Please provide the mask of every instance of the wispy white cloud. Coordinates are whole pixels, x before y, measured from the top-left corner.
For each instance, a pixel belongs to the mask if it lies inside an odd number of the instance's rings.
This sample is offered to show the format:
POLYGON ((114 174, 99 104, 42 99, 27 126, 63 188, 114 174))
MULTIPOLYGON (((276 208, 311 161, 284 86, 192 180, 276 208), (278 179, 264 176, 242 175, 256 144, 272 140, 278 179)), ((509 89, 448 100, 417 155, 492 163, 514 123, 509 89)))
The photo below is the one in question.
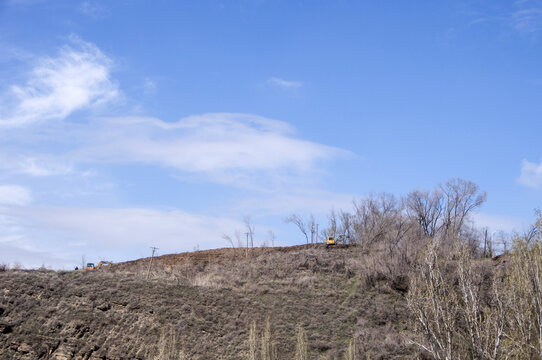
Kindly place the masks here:
POLYGON ((32 176, 42 177, 49 176, 65 175, 73 173, 73 169, 69 166, 65 164, 61 164, 49 162, 38 159, 34 157, 23 157, 18 163, 15 170, 20 173, 32 176))
POLYGON ((521 173, 519 179, 518 177, 518 182, 523 185, 529 187, 537 189, 542 186, 542 161, 538 164, 524 159, 521 164, 521 173))
MULTIPOLYGON (((92 107, 119 98, 120 90, 111 76, 112 61, 95 46, 72 36, 72 44, 63 46, 57 56, 38 59, 25 84, 11 86, 0 112, 0 127, 12 127, 0 136, 11 147, 4 147, 0 156, 7 159, 0 167, 19 173, 34 176, 66 175, 71 173, 82 164, 125 163, 141 163, 176 169, 183 175, 192 175, 213 181, 246 186, 251 183, 263 185, 319 170, 323 161, 346 155, 348 151, 295 137, 293 126, 284 122, 248 114, 216 113, 190 116, 175 122, 168 122, 153 118, 132 117, 97 119, 86 122, 71 122, 45 121, 63 119, 78 110, 92 107), (31 127, 24 127, 28 124, 35 124, 31 127)), ((277 85, 297 88, 301 83, 272 78, 277 85)), ((146 89, 155 89, 155 83, 147 78, 146 89)))
POLYGON ((303 83, 299 81, 290 81, 286 80, 276 77, 271 77, 267 82, 273 85, 285 88, 299 88, 303 86, 303 83))
POLYGON ((72 36, 70 45, 66 45, 60 48, 59 53, 56 57, 45 57, 38 59, 30 72, 25 85, 13 85, 3 97, 2 108, 0 115, 0 127, 17 127, 40 121, 60 119, 64 119, 75 111, 97 105, 115 99, 120 95, 117 85, 110 78, 112 61, 95 46, 72 36))
MULTIPOLYGON (((351 154, 346 150, 304 139, 296 134, 294 127, 284 122, 250 114, 214 113, 189 116, 173 123, 150 117, 77 118, 84 121, 46 121, 65 119, 78 110, 92 108, 120 97, 120 90, 111 75, 112 61, 93 45, 74 38, 71 44, 61 48, 57 56, 38 59, 25 81, 8 89, 0 105, 0 126, 6 130, 1 132, 0 170, 6 178, 20 179, 24 175, 42 178, 32 180, 32 188, 41 184, 58 199, 70 192, 73 175, 84 176, 81 169, 94 170, 99 174, 101 166, 112 164, 143 164, 172 170, 174 177, 186 177, 261 190, 260 194, 267 203, 247 200, 245 210, 275 215, 287 201, 293 211, 311 208, 329 208, 332 194, 326 193, 312 200, 307 189, 325 172, 326 163, 351 154), (306 189, 302 195, 287 192, 273 200, 274 188, 294 188, 306 189), (71 175, 44 180, 43 176, 71 175)), ((93 258, 101 258, 104 253, 109 259, 120 260, 137 257, 134 249, 147 249, 147 245, 156 245, 164 252, 191 250, 197 245, 203 248, 227 246, 222 237, 223 233, 232 233, 244 225, 228 216, 237 216, 244 210, 239 208, 222 216, 210 216, 175 210, 140 208, 111 208, 35 207, 30 189, 15 185, 0 185, 0 261, 20 261, 27 266, 75 264, 83 253, 93 258)), ((77 181, 76 188, 84 190, 105 181, 96 175, 84 181, 77 181)), ((303 84, 276 79, 276 86, 295 88, 303 84)), ((145 90, 153 90, 156 84, 149 80, 145 90)), ((46 192, 36 188, 41 203, 46 203, 41 195, 46 192)), ((107 198, 104 203, 110 204, 110 190, 106 190, 107 198)))
POLYGON ((38 266, 47 260, 46 264, 58 267, 65 263, 76 265, 82 253, 91 258, 105 258, 116 261, 126 260, 126 249, 146 249, 151 245, 159 247, 162 253, 168 253, 193 250, 197 246, 203 248, 225 247, 229 245, 222 239, 222 233, 231 233, 243 227, 242 222, 224 217, 217 217, 195 214, 177 210, 162 210, 138 208, 70 208, 18 206, 7 209, 0 207, 0 229, 4 230, 1 218, 2 212, 9 213, 11 226, 25 224, 15 230, 11 230, 12 241, 0 238, 0 252, 3 256, 0 261, 21 262, 26 266, 35 266, 36 261, 27 262, 28 258, 24 252, 30 250, 39 251, 44 260, 37 260, 38 266), (3 252, 6 246, 13 254, 10 258, 3 252), (39 239, 46 247, 35 243, 34 238, 39 239))
POLYGON ((525 8, 514 12, 511 19, 513 27, 517 30, 521 32, 530 33, 536 32, 542 30, 542 7, 534 7, 532 8, 525 8))
POLYGON ((28 155, 22 154, 24 149, 15 148, 11 153, 4 151, 0 152, 0 170, 4 171, 4 174, 21 174, 36 177, 59 176, 72 174, 76 173, 73 167, 69 164, 62 160, 56 159, 53 157, 45 155, 35 154, 28 155))
POLYGON ((499 23, 504 25, 508 28, 523 34, 532 34, 537 33, 542 30, 542 1, 538 0, 523 0, 510 2, 501 6, 490 6, 479 8, 473 8, 468 11, 469 15, 474 17, 470 24, 472 25, 479 24, 484 24, 499 23))
POLYGON ((30 191, 26 188, 18 185, 0 185, 0 205, 25 205, 29 204, 32 200, 32 196, 30 191))
POLYGON ((243 226, 240 222, 224 218, 206 216, 189 213, 178 210, 159 210, 139 208, 122 208, 118 209, 96 208, 49 208, 28 207, 11 210, 12 215, 21 217, 45 230, 72 233, 76 233, 79 240, 96 245, 111 247, 122 245, 147 244, 155 243, 165 249, 174 250, 187 250, 192 248, 196 242, 211 247, 223 244, 221 236, 224 231, 232 231, 243 226))
POLYGON ((173 168, 182 172, 203 175, 214 181, 233 183, 257 177, 259 180, 263 177, 276 180, 279 176, 296 176, 317 170, 322 161, 329 160, 348 155, 347 151, 338 148, 300 139, 294 136, 292 127, 286 123, 257 116, 244 114, 215 113, 187 117, 176 122, 166 122, 153 118, 111 118, 93 122, 93 127, 86 130, 80 137, 78 148, 69 153, 70 161, 77 162, 114 163, 144 163, 173 168))
POLYGON ((295 129, 288 123, 248 114, 212 113, 187 117, 175 122, 166 122, 156 118, 130 117, 94 119, 83 123, 61 122, 52 126, 47 123, 29 128, 10 130, 10 140, 4 136, 4 142, 11 144, 0 151, 0 169, 13 174, 22 174, 36 177, 72 175, 76 176, 105 164, 143 164, 176 170, 174 176, 182 179, 212 182, 268 191, 281 186, 291 187, 297 184, 308 184, 317 182, 331 161, 352 156, 350 152, 339 148, 306 140, 296 136, 295 129))
POLYGON ((97 2, 84 1, 79 5, 78 10, 79 12, 84 14, 92 18, 97 19, 102 18, 108 15, 109 15, 109 10, 104 7, 96 3, 97 2))

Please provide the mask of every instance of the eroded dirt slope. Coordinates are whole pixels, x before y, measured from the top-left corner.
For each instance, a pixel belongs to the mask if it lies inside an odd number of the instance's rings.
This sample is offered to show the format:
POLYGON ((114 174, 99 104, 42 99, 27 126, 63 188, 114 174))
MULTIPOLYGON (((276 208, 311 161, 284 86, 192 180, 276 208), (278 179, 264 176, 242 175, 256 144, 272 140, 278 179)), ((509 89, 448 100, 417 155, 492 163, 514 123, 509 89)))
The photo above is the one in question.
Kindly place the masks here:
POLYGON ((302 247, 283 251, 264 251, 251 253, 248 259, 244 253, 231 250, 219 251, 211 260, 198 260, 198 255, 172 255, 157 259, 150 277, 146 280, 146 261, 121 264, 100 272, 75 271, 71 272, 10 271, 0 272, 0 359, 157 359, 166 347, 185 354, 187 359, 246 359, 250 323, 255 319, 260 330, 266 318, 270 319, 272 334, 280 359, 292 358, 294 353, 296 326, 300 324, 307 332, 311 359, 341 359, 351 337, 357 338, 360 359, 370 353, 371 359, 412 358, 411 349, 404 344, 399 333, 406 324, 405 300, 402 293, 389 286, 389 279, 372 279, 369 286, 356 248, 316 249, 302 247))

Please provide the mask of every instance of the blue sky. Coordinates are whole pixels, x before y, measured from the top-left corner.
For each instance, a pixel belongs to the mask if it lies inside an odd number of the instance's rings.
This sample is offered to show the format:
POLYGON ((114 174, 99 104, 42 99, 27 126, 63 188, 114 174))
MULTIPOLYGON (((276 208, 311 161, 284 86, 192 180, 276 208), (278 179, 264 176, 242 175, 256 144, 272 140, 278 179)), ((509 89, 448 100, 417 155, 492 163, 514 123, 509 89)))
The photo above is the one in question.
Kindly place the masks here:
POLYGON ((386 192, 401 195, 413 189, 431 189, 453 176, 475 181, 489 196, 474 220, 494 231, 521 230, 533 220, 533 210, 542 204, 542 148, 540 144, 542 99, 542 11, 541 1, 417 1, 413 2, 236 0, 226 1, 85 1, 5 0, 0 2, 0 262, 33 267, 43 265, 66 269, 80 263, 80 259, 121 261, 148 255, 150 246, 158 246, 161 253, 229 246, 221 235, 244 231, 243 217, 249 215, 255 225, 257 245, 269 240, 269 231, 275 232, 277 244, 292 244, 304 241, 294 227, 281 221, 291 213, 314 214, 322 226, 330 209, 349 209, 352 200, 371 193, 386 192))

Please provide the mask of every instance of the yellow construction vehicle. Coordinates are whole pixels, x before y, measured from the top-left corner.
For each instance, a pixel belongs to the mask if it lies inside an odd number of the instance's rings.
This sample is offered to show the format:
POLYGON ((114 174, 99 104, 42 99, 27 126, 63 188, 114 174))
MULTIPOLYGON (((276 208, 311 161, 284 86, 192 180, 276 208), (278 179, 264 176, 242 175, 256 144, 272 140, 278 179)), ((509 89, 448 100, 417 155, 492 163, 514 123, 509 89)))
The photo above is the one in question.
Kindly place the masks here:
POLYGON ((328 247, 332 246, 336 245, 335 237, 333 236, 328 236, 326 242, 325 241, 326 247, 326 248, 330 248, 328 247))
POLYGON ((104 261, 100 261, 100 263, 96 266, 95 267, 94 263, 87 263, 85 269, 86 270, 88 270, 93 271, 98 270, 104 265, 108 265, 112 264, 112 262, 104 261))

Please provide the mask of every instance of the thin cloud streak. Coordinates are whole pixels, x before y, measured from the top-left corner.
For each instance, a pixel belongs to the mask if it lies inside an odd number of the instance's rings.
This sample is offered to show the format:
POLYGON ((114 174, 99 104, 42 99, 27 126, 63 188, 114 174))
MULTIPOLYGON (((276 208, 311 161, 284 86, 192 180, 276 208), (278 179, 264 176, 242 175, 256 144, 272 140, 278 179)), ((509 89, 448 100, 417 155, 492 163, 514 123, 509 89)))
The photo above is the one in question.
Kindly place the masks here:
POLYGON ((109 15, 109 10, 104 7, 100 5, 95 3, 91 3, 90 1, 84 1, 79 5, 78 10, 79 12, 88 16, 94 19, 98 19, 103 18, 109 15))
POLYGON ((287 88, 299 88, 303 86, 303 83, 298 81, 290 81, 286 80, 276 77, 271 77, 268 81, 269 83, 280 87, 287 88))
POLYGON ((39 177, 60 176, 76 174, 77 173, 74 168, 63 160, 58 160, 53 157, 35 153, 24 154, 24 147, 15 147, 11 152, 7 151, 0 152, 0 170, 7 174, 12 175, 16 174, 34 177, 39 177))
POLYGON ((511 29, 519 33, 527 35, 537 33, 542 30, 542 1, 535 1, 527 0, 525 1, 516 1, 509 4, 511 6, 505 8, 499 7, 489 7, 484 10, 486 11, 475 11, 473 15, 477 16, 470 22, 470 25, 489 23, 501 23, 511 29))
POLYGON ((25 157, 19 161, 15 170, 19 173, 37 177, 42 177, 63 175, 67 175, 73 173, 73 169, 69 166, 62 164, 49 163, 45 160, 32 157, 25 157))
MULTIPOLYGON (((345 150, 297 138, 293 127, 287 123, 250 114, 216 113, 190 116, 175 122, 168 122, 153 118, 136 117, 108 118, 76 123, 50 120, 63 120, 76 111, 89 108, 118 99, 120 92, 116 83, 111 78, 112 61, 95 46, 72 35, 70 45, 63 46, 57 57, 45 57, 38 60, 25 85, 15 85, 10 88, 11 101, 4 105, 5 112, 0 113, 0 127, 9 128, 0 135, 10 146, 3 149, 1 157, 7 159, 0 167, 16 173, 37 177, 73 174, 81 164, 108 164, 112 163, 145 164, 176 169, 183 175, 189 174, 215 182, 245 187, 261 185, 263 189, 271 183, 294 178, 320 170, 322 161, 334 159, 350 154, 345 150), (54 153, 47 154, 42 150, 55 148, 54 153)), ((301 83, 272 78, 276 84, 286 87, 299 87, 301 83)))
POLYGON ((537 32, 542 30, 542 8, 526 8, 528 9, 517 10, 512 16, 512 22, 515 29, 521 32, 530 33, 537 32))

